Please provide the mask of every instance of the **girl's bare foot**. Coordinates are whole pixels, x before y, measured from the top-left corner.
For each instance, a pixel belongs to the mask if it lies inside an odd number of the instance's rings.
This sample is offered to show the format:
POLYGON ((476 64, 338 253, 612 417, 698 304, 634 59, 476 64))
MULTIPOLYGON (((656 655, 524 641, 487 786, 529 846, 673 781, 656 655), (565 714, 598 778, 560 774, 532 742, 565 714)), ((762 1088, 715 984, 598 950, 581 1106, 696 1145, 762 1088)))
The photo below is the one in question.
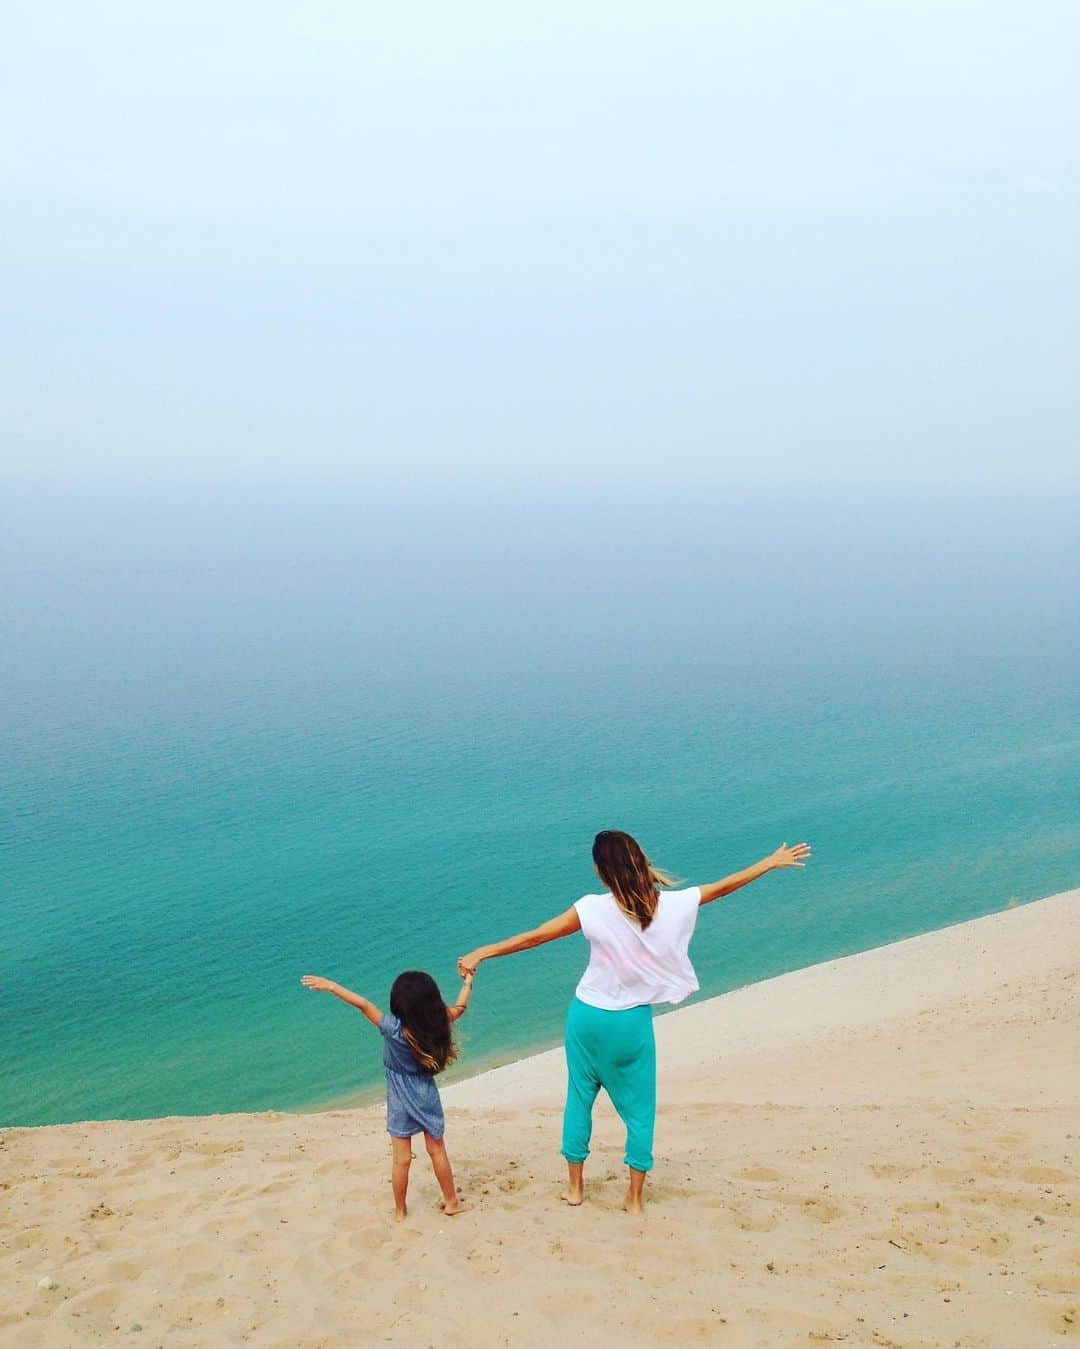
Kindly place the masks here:
POLYGON ((454 1216, 462 1211, 465 1206, 463 1202, 457 1197, 452 1200, 444 1200, 442 1208, 445 1216, 454 1216))
POLYGON ((642 1200, 640 1195, 633 1192, 633 1188, 628 1190, 624 1204, 625 1211, 631 1214, 643 1214, 644 1208, 642 1200))
POLYGON ((566 1204, 573 1207, 581 1206, 583 1202, 583 1188, 580 1186, 569 1185, 563 1199, 566 1204))
POLYGON ((395 1221, 400 1222, 406 1219, 408 1213, 407 1206, 403 1206, 395 1211, 395 1221))

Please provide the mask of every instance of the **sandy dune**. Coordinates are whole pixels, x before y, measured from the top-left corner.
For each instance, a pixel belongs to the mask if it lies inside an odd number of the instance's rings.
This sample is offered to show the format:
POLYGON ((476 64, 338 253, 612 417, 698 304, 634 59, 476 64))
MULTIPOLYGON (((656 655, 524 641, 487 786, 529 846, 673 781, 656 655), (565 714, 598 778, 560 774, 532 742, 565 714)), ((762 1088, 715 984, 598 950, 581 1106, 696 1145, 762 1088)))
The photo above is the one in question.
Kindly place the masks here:
POLYGON ((436 1209, 437 1190, 420 1148, 407 1225, 393 1224, 381 1110, 230 1116, 8 1130, 0 1135, 0 1344, 23 1347, 95 1344, 347 1347, 385 1342, 414 1346, 715 1344, 720 1345, 1039 1346, 1080 1342, 1080 1230, 1075 1213, 1080 1135, 1080 890, 954 928, 787 976, 676 1012, 659 1023, 662 1105, 648 1215, 637 1221, 622 1213, 621 1135, 612 1114, 599 1113, 586 1206, 575 1212, 558 1202, 563 1168, 557 1152, 562 1073, 558 1055, 541 1055, 448 1089, 448 1143, 470 1211, 449 1221, 436 1209))

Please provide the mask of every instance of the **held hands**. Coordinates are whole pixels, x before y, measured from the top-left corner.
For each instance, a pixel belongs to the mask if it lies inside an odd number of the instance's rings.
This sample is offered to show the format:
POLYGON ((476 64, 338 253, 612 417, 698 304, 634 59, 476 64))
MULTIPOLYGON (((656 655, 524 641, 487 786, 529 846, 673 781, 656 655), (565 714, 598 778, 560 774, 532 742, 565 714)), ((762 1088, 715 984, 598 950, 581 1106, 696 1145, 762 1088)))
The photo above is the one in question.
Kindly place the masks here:
POLYGON ((301 977, 301 983, 306 987, 314 991, 331 991, 335 985, 332 981, 322 977, 313 975, 306 975, 301 977))
POLYGON ((811 856, 811 846, 807 843, 800 843, 789 847, 785 842, 768 859, 772 869, 792 867, 804 867, 807 861, 811 856))
POLYGON ((475 975, 480 959, 478 951, 473 951, 459 958, 457 962, 457 968, 459 976, 464 980, 467 979, 471 980, 475 975))

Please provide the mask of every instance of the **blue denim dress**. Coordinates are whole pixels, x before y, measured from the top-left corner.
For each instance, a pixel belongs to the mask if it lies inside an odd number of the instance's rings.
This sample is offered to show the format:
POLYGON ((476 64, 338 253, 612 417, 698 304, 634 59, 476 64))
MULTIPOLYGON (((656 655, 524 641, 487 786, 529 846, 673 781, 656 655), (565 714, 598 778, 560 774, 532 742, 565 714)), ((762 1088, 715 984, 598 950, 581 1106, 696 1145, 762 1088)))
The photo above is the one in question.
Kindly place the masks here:
POLYGON ((443 1107, 434 1077, 420 1069, 405 1038, 400 1020, 389 1013, 384 1013, 378 1026, 383 1038, 383 1058, 387 1087, 387 1131, 393 1137, 408 1138, 422 1131, 437 1140, 443 1137, 445 1126, 443 1107))

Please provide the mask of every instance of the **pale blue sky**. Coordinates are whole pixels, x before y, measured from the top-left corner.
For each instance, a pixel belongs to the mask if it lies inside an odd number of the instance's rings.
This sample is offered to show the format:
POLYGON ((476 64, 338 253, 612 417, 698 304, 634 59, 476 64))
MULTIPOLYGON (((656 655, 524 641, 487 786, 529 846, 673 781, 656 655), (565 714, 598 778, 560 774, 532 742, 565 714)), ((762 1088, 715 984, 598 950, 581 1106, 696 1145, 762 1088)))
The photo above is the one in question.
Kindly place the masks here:
POLYGON ((183 2, 60 5, 43 0, 6 6, 2 41, 2 433, 11 477, 280 482, 410 475, 560 479, 572 473, 692 479, 1076 486, 1080 102, 1076 78, 1080 9, 1073 3, 670 4, 580 0, 568 5, 183 2))

